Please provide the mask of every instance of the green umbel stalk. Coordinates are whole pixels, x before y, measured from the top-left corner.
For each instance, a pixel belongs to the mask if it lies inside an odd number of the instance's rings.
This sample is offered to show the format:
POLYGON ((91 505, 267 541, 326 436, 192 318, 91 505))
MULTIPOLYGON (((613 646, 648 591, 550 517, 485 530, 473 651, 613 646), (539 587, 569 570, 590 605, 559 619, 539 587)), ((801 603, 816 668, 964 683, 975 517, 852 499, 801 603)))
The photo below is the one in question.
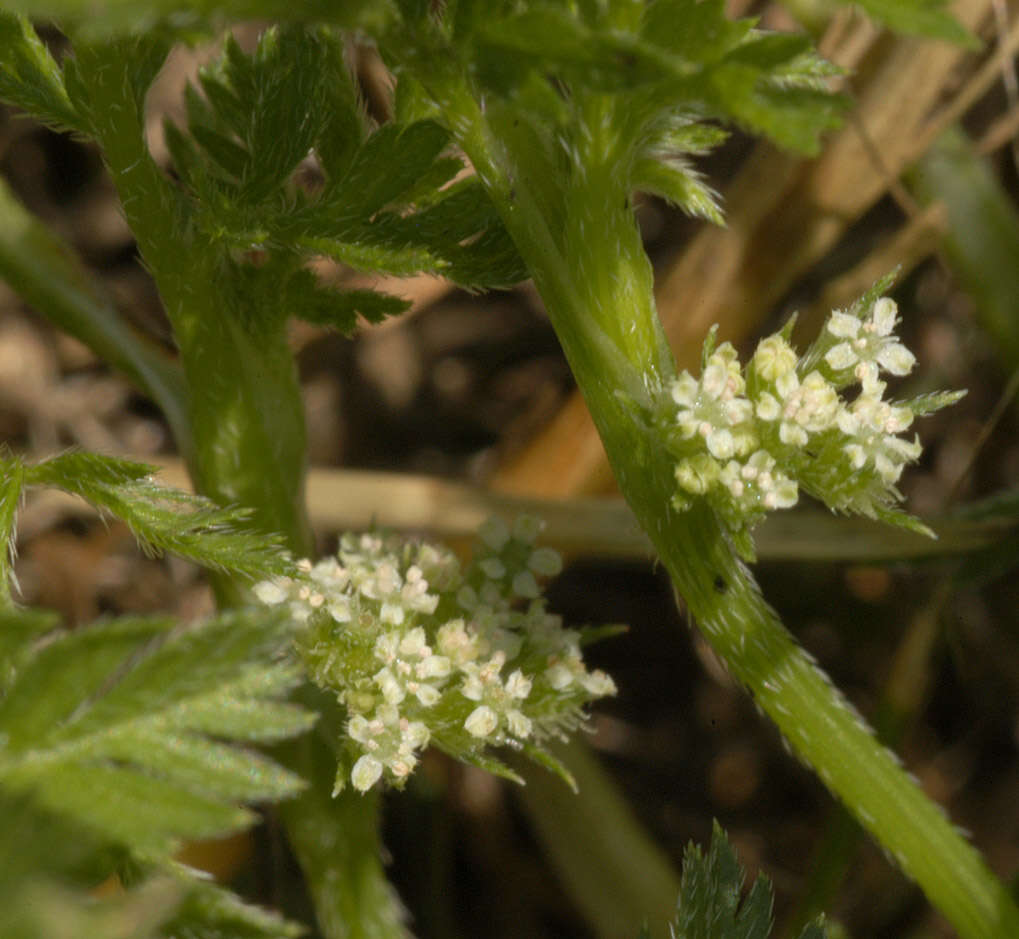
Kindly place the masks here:
POLYGON ((608 147, 591 146, 559 213, 528 179, 533 158, 511 115, 501 115, 489 101, 482 111, 465 85, 439 80, 429 86, 461 144, 488 189, 531 272, 600 434, 621 490, 650 537, 677 590, 715 651, 780 729, 797 755, 810 765, 966 939, 1000 939, 1019 935, 1019 911, 1007 892, 937 804, 931 801, 789 634, 738 557, 714 513, 704 504, 679 514, 669 506, 675 487, 674 466, 645 411, 676 374, 654 308, 651 271, 620 180, 625 178, 608 147))

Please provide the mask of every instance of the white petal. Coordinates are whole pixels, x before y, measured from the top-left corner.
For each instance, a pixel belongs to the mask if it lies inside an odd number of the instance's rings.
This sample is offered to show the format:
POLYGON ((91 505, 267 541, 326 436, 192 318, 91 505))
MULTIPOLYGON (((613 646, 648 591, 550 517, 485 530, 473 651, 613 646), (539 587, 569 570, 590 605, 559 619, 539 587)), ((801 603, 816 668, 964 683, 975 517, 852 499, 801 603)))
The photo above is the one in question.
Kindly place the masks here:
POLYGON ((683 407, 688 408, 693 406, 695 402, 699 388, 698 382, 685 370, 672 384, 670 388, 670 393, 675 403, 683 407))
POLYGON ((806 445, 809 439, 806 431, 797 425, 787 421, 783 421, 780 426, 779 433, 780 441, 788 446, 796 446, 801 447, 806 445))
POLYGON ((419 626, 415 626, 404 638, 399 640, 399 651, 406 656, 420 656, 422 652, 428 645, 428 638, 425 634, 425 630, 419 626))
POLYGON ((849 458, 852 467, 856 470, 862 469, 866 462, 866 452, 860 444, 854 443, 845 445, 843 449, 849 458))
POLYGON ((436 704, 440 698, 440 692, 432 686, 425 683, 418 685, 414 691, 415 695, 422 705, 426 707, 430 707, 436 704))
POLYGON ((464 722, 464 727, 473 737, 482 738, 489 736, 496 728, 498 724, 498 718, 492 708, 486 705, 482 705, 474 709, 464 722))
POLYGON ((895 302, 889 298, 883 296, 874 303, 871 316, 876 333, 881 336, 886 336, 890 335, 895 326, 897 310, 895 302))
POLYGON ((831 348, 824 356, 826 362, 835 370, 842 370, 851 367, 856 363, 858 358, 856 353, 848 342, 842 342, 831 348))
POLYGON ((878 363, 884 370, 893 375, 902 376, 909 374, 915 364, 915 357, 902 343, 892 343, 884 344, 877 356, 878 363))
POLYGON ((799 385, 799 380, 794 370, 780 376, 776 382, 776 389, 780 398, 785 399, 798 389, 799 385))
POLYGON ((587 674, 581 678, 581 684, 588 693, 597 696, 615 695, 617 691, 616 685, 611 677, 606 673, 600 670, 596 670, 587 674))
POLYGON ((707 439, 707 446, 710 453, 717 459, 722 460, 726 460, 733 456, 735 451, 733 437, 729 430, 723 428, 713 430, 709 435, 707 439))
POLYGON ((706 394, 716 399, 721 397, 722 393, 726 387, 728 379, 728 371, 723 365, 715 363, 709 365, 704 371, 702 378, 702 385, 706 394))
POLYGON ((833 335, 839 338, 848 339, 856 337, 860 328, 860 321, 855 316, 837 311, 833 311, 827 323, 827 329, 833 335))
POLYGON ((770 422, 776 420, 780 414, 780 406, 778 401, 774 396, 767 392, 763 392, 760 396, 756 408, 756 414, 759 419, 770 422))
POLYGON ((354 787, 363 793, 369 790, 378 780, 381 776, 383 767, 380 761, 371 756, 365 755, 356 762, 351 773, 351 781, 354 787))
POLYGON ((544 676, 549 685, 556 691, 562 691, 569 687, 573 682, 574 676, 571 670, 562 664, 556 664, 545 671, 544 676))

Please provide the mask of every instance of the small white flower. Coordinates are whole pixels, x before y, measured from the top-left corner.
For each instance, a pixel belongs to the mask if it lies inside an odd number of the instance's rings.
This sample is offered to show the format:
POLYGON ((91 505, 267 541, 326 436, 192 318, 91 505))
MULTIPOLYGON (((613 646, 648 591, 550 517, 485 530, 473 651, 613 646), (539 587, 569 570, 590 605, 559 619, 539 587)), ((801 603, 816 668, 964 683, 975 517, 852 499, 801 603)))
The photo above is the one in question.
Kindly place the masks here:
POLYGON ((505 691, 511 698, 524 699, 529 695, 532 688, 532 683, 531 679, 527 678, 520 669, 516 669, 507 679, 505 685, 505 691))
POLYGON ((617 691, 616 685, 610 676, 601 670, 596 670, 586 674, 579 680, 583 688, 590 694, 597 696, 602 696, 615 695, 617 691))
POLYGON ((773 335, 760 342, 752 360, 753 366, 759 375, 766 381, 773 382, 783 375, 795 369, 797 361, 796 353, 784 338, 779 335, 773 335))
POLYGON ((489 736, 498 726, 498 718, 494 710, 486 705, 481 705, 473 710, 464 723, 464 729, 474 737, 481 738, 489 736))
POLYGON ((399 644, 399 650, 402 655, 409 656, 425 656, 430 655, 431 651, 427 644, 427 637, 424 629, 420 626, 412 629, 404 635, 399 644))
POLYGON ((700 385, 687 371, 683 371, 681 375, 671 384, 670 393, 674 402, 684 408, 692 408, 695 404, 700 385))

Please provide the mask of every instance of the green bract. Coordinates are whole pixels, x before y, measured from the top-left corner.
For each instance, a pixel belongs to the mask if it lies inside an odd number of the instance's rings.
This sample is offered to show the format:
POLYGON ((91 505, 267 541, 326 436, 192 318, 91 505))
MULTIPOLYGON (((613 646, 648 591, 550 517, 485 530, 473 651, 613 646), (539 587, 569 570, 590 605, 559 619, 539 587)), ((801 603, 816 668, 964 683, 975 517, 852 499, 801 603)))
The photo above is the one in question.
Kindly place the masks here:
POLYGON ((685 512, 699 495, 705 497, 729 529, 743 556, 754 556, 748 532, 770 510, 794 506, 801 487, 834 510, 859 513, 930 534, 927 527, 895 507, 902 497, 895 486, 906 464, 920 457, 920 443, 902 436, 916 417, 956 402, 965 392, 942 393, 904 402, 885 401, 886 383, 880 375, 907 376, 915 363, 912 353, 893 336, 897 313, 895 302, 874 290, 845 312, 834 311, 809 351, 800 358, 787 340, 792 325, 761 341, 747 368, 741 369, 735 349, 727 342, 715 348, 714 330, 705 341, 701 379, 696 380, 685 370, 671 383, 662 421, 667 448, 676 456, 674 508, 685 512))
POLYGON ((586 667, 581 654, 581 634, 564 628, 560 617, 548 612, 540 595, 539 579, 559 573, 562 564, 556 551, 533 546, 540 524, 522 517, 511 528, 495 518, 485 524, 476 556, 464 569, 449 549, 378 534, 343 535, 337 556, 300 564, 301 576, 260 582, 254 593, 269 606, 288 604, 292 618, 302 625, 295 642, 313 681, 334 693, 347 711, 345 752, 336 776, 337 791, 350 782, 364 792, 383 777, 400 786, 416 766, 421 751, 430 743, 454 756, 516 779, 505 766, 485 755, 490 746, 509 746, 548 762, 552 759, 539 746, 548 737, 561 738, 583 722, 585 704, 616 691, 608 675, 586 667))

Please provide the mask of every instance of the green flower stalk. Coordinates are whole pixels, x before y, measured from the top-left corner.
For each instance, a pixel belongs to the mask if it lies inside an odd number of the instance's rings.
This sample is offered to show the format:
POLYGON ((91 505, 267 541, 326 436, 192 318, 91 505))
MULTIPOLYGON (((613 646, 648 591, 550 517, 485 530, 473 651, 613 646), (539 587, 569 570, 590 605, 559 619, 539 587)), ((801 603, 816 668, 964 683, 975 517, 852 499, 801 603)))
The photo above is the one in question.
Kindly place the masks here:
POLYGON ((456 757, 517 780, 514 773, 486 753, 490 747, 510 747, 533 757, 568 778, 568 774, 541 746, 549 738, 563 739, 585 721, 585 705, 616 690, 611 678, 599 670, 589 670, 582 659, 580 632, 564 629, 560 617, 547 612, 538 581, 561 571, 561 559, 553 549, 533 546, 541 526, 525 516, 510 527, 497 518, 483 525, 478 553, 466 568, 445 548, 372 533, 343 535, 337 556, 299 563, 299 576, 258 583, 255 596, 270 605, 288 604, 291 617, 300 625, 295 642, 310 677, 319 686, 334 693, 347 714, 345 740, 335 782, 336 793, 349 783, 364 793, 382 779, 401 787, 418 763, 421 751, 430 743, 456 757))
POLYGON ((669 399, 659 417, 663 436, 676 460, 677 489, 671 505, 680 512, 690 509, 697 497, 704 497, 725 524, 742 556, 754 558, 749 531, 768 511, 796 505, 801 487, 835 511, 858 513, 931 534, 918 520, 895 508, 902 495, 895 487, 906 464, 920 457, 920 441, 902 436, 917 417, 957 402, 966 392, 944 392, 900 402, 885 400, 887 385, 880 375, 906 376, 916 363, 913 355, 893 334, 898 309, 892 299, 874 296, 881 285, 845 311, 834 311, 808 351, 801 359, 788 341, 793 321, 778 333, 763 339, 745 370, 740 367, 735 349, 728 342, 716 347, 714 329, 704 343, 701 378, 697 381, 685 370, 669 384, 669 399))

